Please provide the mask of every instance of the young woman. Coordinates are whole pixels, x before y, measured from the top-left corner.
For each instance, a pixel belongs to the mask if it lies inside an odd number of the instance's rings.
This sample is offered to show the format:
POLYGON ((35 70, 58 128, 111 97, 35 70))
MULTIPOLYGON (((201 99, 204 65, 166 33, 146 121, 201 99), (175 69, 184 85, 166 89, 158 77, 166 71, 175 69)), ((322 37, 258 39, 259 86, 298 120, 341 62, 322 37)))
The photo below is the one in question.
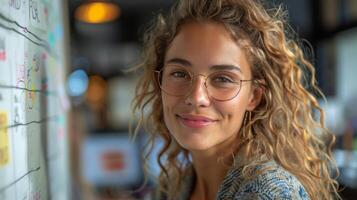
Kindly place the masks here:
POLYGON ((137 128, 146 125, 153 146, 156 138, 160 138, 165 142, 157 159, 162 171, 158 183, 159 191, 157 199, 324 199, 338 198, 337 183, 330 175, 334 167, 330 150, 334 137, 325 128, 323 121, 323 112, 311 91, 320 94, 315 82, 313 66, 304 56, 297 42, 287 36, 280 8, 270 13, 257 0, 181 0, 175 4, 167 16, 160 15, 146 33, 144 40, 144 73, 138 85, 134 102, 134 110, 142 113, 137 128))

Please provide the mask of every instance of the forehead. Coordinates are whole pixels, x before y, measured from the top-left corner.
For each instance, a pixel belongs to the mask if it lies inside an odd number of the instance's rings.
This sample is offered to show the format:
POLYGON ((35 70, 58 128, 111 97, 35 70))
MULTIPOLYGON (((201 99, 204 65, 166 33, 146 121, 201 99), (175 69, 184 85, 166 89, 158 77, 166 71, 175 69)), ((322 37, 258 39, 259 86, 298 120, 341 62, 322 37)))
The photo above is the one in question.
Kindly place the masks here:
POLYGON ((190 62, 195 70, 205 70, 211 66, 224 64, 227 65, 237 65, 240 67, 243 74, 250 74, 250 68, 244 50, 240 46, 239 39, 238 41, 234 40, 230 33, 223 25, 212 22, 188 22, 181 26, 176 36, 166 51, 165 64, 170 60, 177 58, 186 60, 190 62))

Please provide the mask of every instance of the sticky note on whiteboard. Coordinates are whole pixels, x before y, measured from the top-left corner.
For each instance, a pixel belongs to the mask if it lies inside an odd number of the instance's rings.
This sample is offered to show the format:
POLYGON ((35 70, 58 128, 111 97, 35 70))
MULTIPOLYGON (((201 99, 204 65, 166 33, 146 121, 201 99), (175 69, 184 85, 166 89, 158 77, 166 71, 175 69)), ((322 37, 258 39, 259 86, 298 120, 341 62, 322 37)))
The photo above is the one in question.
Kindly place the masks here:
POLYGON ((8 130, 6 127, 8 126, 8 122, 7 113, 5 112, 0 111, 0 167, 4 166, 4 165, 8 164, 9 160, 9 143, 8 134, 8 130))

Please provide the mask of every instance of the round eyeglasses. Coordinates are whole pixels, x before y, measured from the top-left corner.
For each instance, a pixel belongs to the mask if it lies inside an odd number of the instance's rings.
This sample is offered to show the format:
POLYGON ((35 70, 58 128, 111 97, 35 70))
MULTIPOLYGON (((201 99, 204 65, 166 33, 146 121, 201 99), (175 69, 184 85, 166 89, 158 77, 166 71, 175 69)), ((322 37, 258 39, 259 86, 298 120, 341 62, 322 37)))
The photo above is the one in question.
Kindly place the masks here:
POLYGON ((162 91, 169 95, 178 97, 183 96, 187 96, 192 90, 194 83, 195 77, 202 76, 205 78, 204 83, 207 94, 212 98, 218 101, 227 101, 232 99, 236 97, 239 93, 244 82, 254 81, 254 79, 248 80, 242 80, 238 74, 227 71, 219 71, 212 73, 207 76, 201 74, 193 75, 188 71, 184 69, 180 68, 170 67, 166 67, 160 70, 156 71, 157 77, 157 81, 162 91))

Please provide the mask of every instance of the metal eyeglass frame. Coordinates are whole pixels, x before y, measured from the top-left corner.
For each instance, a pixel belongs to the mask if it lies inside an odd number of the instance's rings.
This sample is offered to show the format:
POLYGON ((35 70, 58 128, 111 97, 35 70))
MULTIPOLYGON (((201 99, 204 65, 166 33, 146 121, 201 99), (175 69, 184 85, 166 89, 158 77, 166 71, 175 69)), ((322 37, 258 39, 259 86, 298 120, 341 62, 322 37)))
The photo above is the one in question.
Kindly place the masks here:
MULTIPOLYGON (((254 82, 257 80, 255 79, 243 80, 239 80, 239 89, 236 94, 232 97, 224 100, 218 99, 212 96, 208 91, 206 82, 208 78, 209 77, 215 73, 209 74, 211 75, 206 76, 202 74, 197 74, 193 76, 191 76, 191 85, 190 83, 191 88, 190 89, 186 94, 182 95, 175 95, 170 93, 166 91, 162 88, 161 83, 160 77, 162 77, 162 71, 165 69, 163 68, 160 70, 156 70, 153 72, 157 73, 156 80, 159 87, 162 91, 171 96, 172 96, 180 97, 188 95, 191 91, 193 83, 194 80, 196 76, 202 76, 206 79, 204 79, 204 84, 207 95, 217 101, 228 101, 234 99, 240 92, 243 84, 241 83, 253 81, 254 82)), ((190 75, 192 74, 188 72, 190 75)))

